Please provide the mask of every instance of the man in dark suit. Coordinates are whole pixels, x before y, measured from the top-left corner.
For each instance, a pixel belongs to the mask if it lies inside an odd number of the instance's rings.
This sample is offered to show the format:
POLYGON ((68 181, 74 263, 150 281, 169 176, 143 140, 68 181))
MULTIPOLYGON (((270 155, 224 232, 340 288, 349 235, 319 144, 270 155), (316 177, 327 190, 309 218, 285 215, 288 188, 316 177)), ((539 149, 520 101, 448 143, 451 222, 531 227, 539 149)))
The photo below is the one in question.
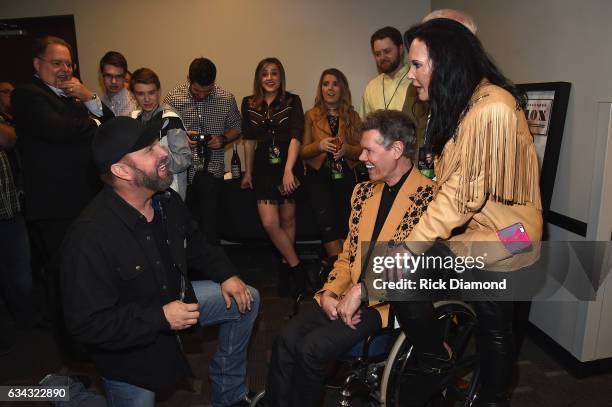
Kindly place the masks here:
POLYGON ((45 270, 51 314, 55 328, 59 329, 60 339, 63 325, 58 294, 59 248, 68 227, 86 205, 101 188, 92 159, 90 148, 92 138, 99 124, 113 116, 112 112, 102 104, 97 96, 73 76, 73 64, 70 44, 60 38, 48 36, 37 40, 34 49, 33 65, 36 73, 31 83, 19 87, 13 92, 12 99, 16 130, 18 137, 17 147, 21 155, 23 167, 23 179, 25 195, 25 216, 28 223, 33 248, 45 270))

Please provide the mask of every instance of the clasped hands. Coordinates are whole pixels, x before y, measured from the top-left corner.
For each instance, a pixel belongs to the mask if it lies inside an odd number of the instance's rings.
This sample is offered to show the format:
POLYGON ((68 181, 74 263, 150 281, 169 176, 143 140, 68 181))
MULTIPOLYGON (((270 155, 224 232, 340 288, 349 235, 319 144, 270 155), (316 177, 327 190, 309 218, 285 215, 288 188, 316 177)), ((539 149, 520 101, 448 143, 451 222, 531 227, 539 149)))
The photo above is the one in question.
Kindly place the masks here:
MULTIPOLYGON (((361 305, 362 301, 362 286, 360 282, 352 285, 342 298, 340 299, 332 292, 328 290, 324 291, 320 298, 320 304, 323 310, 330 320, 335 320, 339 318, 349 327, 354 330, 361 321, 362 315, 361 305)), ((403 268, 393 267, 384 272, 383 278, 388 281, 399 281, 405 274, 407 270, 403 268)), ((405 245, 396 245, 389 248, 387 255, 392 256, 399 254, 408 256, 412 256, 412 254, 405 245)))
POLYGON ((360 308, 361 304, 361 284, 357 283, 352 286, 343 297, 339 300, 333 292, 325 290, 320 298, 320 303, 321 307, 330 320, 341 319, 343 323, 352 329, 356 329, 357 325, 361 322, 362 312, 360 308))

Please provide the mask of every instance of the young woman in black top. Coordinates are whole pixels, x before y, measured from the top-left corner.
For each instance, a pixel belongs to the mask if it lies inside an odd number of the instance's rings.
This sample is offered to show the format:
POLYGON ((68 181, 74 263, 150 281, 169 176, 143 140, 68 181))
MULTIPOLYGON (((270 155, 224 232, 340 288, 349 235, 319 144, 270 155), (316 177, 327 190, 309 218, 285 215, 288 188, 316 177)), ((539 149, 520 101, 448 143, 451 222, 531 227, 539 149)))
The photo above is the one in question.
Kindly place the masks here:
POLYGON ((259 63, 255 71, 253 95, 244 98, 242 102, 242 129, 244 138, 245 172, 241 184, 242 188, 252 188, 255 192, 258 212, 263 226, 275 246, 284 258, 296 282, 298 296, 303 293, 306 280, 305 275, 294 247, 296 229, 295 216, 295 193, 301 184, 300 178, 303 173, 303 166, 299 156, 304 127, 304 116, 300 97, 285 90, 285 73, 281 62, 276 58, 266 58, 259 63))

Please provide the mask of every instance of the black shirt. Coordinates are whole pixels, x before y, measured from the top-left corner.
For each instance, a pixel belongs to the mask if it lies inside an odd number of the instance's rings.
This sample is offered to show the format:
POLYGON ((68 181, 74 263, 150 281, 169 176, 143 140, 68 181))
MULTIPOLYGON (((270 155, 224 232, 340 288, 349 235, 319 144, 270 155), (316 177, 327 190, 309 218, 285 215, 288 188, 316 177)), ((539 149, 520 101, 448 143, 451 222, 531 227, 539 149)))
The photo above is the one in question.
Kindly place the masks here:
POLYGON ((163 299, 162 302, 167 303, 180 299, 181 283, 181 279, 184 279, 179 269, 175 267, 175 263, 173 262, 170 247, 168 243, 167 228, 165 224, 168 220, 164 220, 164 213, 157 208, 154 212, 154 218, 149 224, 153 236, 164 267, 167 281, 167 289, 162 292, 163 299))
MULTIPOLYGON (((153 390, 172 385, 181 378, 192 372, 164 315, 162 306, 178 297, 177 279, 192 269, 205 274, 211 281, 222 282, 236 273, 221 247, 208 245, 178 194, 170 190, 158 196, 167 217, 166 230, 168 255, 159 248, 157 235, 164 232, 156 229, 156 222, 147 222, 145 217, 113 191, 107 185, 94 199, 71 227, 62 247, 61 281, 65 318, 68 329, 75 338, 89 347, 94 361, 103 377, 128 383, 153 390), (171 268, 163 265, 171 262, 171 268)), ((187 279, 185 303, 197 302, 191 283, 187 279)))
MULTIPOLYGON (((364 260, 363 264, 369 264, 372 252, 376 246, 379 234, 383 227, 399 191, 410 174, 414 166, 412 166, 400 179, 396 184, 392 186, 384 185, 380 203, 372 235, 368 249, 366 258, 364 260)), ((360 277, 360 282, 366 275, 362 273, 360 277)))
POLYGON ((383 227, 399 191, 410 174, 414 166, 412 166, 400 179, 396 184, 392 186, 384 185, 380 204, 376 220, 371 239, 373 242, 377 241, 379 234, 383 227))

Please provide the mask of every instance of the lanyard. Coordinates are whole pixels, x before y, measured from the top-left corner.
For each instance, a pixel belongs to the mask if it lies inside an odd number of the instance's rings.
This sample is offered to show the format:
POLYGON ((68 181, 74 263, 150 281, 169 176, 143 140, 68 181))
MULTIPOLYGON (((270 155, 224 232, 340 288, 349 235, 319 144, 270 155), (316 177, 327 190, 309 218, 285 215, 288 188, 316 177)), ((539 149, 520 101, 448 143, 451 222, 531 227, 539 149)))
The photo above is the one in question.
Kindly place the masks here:
POLYGON ((385 74, 383 74, 382 79, 382 84, 383 100, 384 110, 387 110, 393 99, 397 91, 403 80, 406 76, 408 72, 408 71, 404 73, 404 74, 400 79, 397 84, 393 93, 390 98, 389 103, 386 102, 385 91, 384 80, 385 82, 385 74))

